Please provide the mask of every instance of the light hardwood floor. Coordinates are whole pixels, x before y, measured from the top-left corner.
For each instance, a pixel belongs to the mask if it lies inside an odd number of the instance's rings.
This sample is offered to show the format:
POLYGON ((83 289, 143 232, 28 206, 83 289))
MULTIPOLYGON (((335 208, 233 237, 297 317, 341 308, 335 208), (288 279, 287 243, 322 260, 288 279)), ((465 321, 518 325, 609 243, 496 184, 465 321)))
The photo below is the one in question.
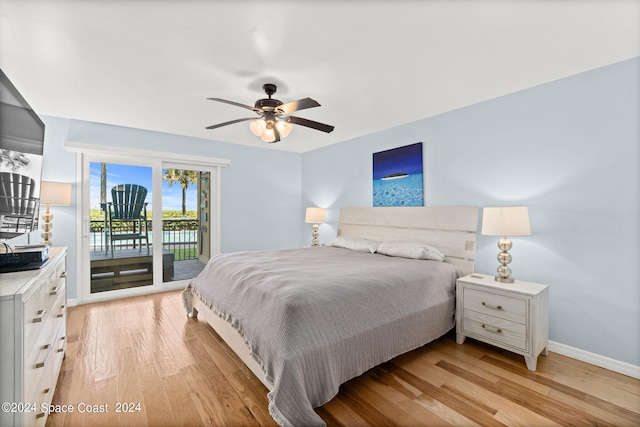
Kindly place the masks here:
MULTIPOLYGON (((268 413, 266 390, 206 323, 186 318, 179 291, 73 307, 68 310, 68 349, 53 401, 53 405, 73 405, 75 413, 54 413, 47 419, 47 426, 236 426, 275 425, 268 413), (94 405, 109 412, 80 414, 81 404, 94 405), (120 407, 134 412, 116 412, 118 402, 138 405, 120 407)), ((392 360, 344 384, 335 398, 317 411, 329 426, 400 425, 404 426, 477 425, 542 426, 561 425, 640 426, 640 381, 553 353, 539 359, 537 372, 528 371, 522 357, 468 339, 461 347, 451 334, 430 344, 392 360)))

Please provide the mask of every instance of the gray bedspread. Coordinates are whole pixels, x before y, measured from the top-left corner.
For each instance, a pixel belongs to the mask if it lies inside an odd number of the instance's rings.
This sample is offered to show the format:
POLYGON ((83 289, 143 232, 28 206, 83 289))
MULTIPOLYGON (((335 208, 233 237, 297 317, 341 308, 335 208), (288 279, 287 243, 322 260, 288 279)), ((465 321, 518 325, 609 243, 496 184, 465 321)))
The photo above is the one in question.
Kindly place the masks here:
POLYGON ((213 257, 199 276, 191 281, 183 293, 185 307, 190 313, 192 292, 199 296, 212 310, 232 324, 244 338, 251 354, 264 369, 267 380, 274 385, 268 395, 270 415, 282 426, 302 426, 325 425, 313 409, 326 403, 337 394, 340 384, 396 356, 421 346, 443 335, 454 326, 456 268, 447 263, 391 257, 328 246, 286 250, 224 254, 213 257))

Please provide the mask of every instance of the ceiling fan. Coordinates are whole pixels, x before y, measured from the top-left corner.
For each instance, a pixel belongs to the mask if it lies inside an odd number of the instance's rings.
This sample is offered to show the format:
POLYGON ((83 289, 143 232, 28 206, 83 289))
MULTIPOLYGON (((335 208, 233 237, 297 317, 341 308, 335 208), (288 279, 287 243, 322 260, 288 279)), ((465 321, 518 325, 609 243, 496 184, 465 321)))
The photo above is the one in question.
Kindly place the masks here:
POLYGON ((329 125, 295 116, 289 114, 301 110, 321 106, 318 102, 308 97, 287 103, 272 98, 272 95, 276 93, 278 87, 274 84, 268 83, 262 86, 268 98, 256 100, 254 107, 221 98, 206 98, 209 100, 220 102, 237 106, 251 110, 257 113, 258 118, 252 117, 242 118, 206 127, 206 129, 214 129, 239 122, 252 120, 250 128, 254 135, 259 136, 264 142, 274 143, 289 135, 292 129, 292 124, 296 124, 329 133, 334 130, 334 126, 329 125))

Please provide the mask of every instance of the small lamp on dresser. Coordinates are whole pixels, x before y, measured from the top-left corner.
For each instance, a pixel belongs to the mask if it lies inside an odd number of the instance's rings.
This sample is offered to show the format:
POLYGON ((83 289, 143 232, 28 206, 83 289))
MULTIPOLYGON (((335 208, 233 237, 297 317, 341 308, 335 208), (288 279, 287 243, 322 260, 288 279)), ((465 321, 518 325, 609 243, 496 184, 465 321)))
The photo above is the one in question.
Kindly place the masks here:
POLYGON ((506 236, 523 236, 531 234, 531 230, 528 211, 528 207, 519 206, 517 207, 485 207, 483 210, 482 229, 481 233, 484 235, 499 236, 504 236, 498 240, 498 246, 501 251, 498 255, 497 258, 501 265, 497 269, 496 281, 506 283, 513 283, 515 278, 511 277, 512 270, 507 265, 513 260, 509 252, 512 246, 512 241, 506 236))
POLYGON ((68 183, 61 183, 57 182, 43 181, 41 184, 41 194, 40 203, 46 205, 46 211, 42 216, 43 222, 42 227, 43 231, 41 235, 44 244, 51 246, 50 238, 52 237, 52 233, 50 231, 53 227, 52 223, 53 215, 50 211, 50 206, 71 206, 71 192, 72 186, 68 183))
POLYGON ((313 223, 313 237, 312 246, 318 246, 318 228, 320 223, 326 223, 326 209, 322 208, 312 207, 306 208, 305 223, 313 223))

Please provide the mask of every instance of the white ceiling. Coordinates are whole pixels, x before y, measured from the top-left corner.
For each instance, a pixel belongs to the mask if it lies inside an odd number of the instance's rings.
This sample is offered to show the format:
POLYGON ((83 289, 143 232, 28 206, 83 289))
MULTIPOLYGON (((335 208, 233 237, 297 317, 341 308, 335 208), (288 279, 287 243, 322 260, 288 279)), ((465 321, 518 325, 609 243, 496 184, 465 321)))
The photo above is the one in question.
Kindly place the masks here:
POLYGON ((0 66, 39 114, 71 118, 295 152, 302 152, 407 123, 640 55, 640 0, 517 0, 363 1, 277 0, 268 1, 90 0, 0 0, 0 66), (203 129, 208 125, 253 115, 249 110, 205 100, 215 96, 251 105, 263 96, 262 83, 278 83, 276 98, 286 102, 310 96, 323 106, 299 112, 295 115, 336 126, 331 135, 298 126, 280 143, 268 145, 250 133, 247 121, 214 130, 203 129))

